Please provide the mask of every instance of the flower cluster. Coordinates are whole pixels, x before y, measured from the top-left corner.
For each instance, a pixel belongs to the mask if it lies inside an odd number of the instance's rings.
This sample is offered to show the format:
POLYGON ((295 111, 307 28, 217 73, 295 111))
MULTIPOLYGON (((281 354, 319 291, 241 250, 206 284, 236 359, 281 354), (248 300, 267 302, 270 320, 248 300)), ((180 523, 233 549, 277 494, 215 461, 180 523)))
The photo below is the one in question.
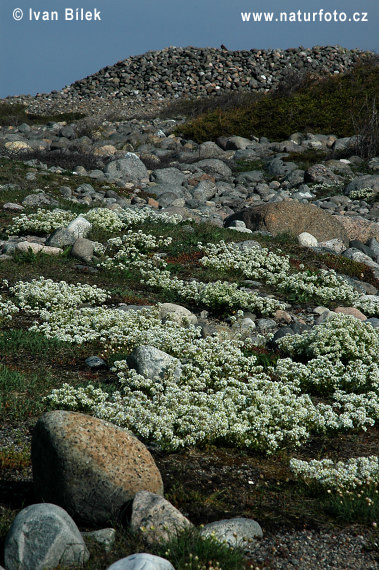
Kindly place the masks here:
POLYGON ((170 215, 164 212, 159 212, 151 208, 144 207, 139 209, 125 208, 117 213, 126 228, 134 225, 138 225, 149 222, 151 223, 155 223, 176 224, 181 222, 183 218, 179 214, 170 215))
POLYGON ((117 213, 109 209, 105 208, 93 208, 86 213, 81 216, 86 219, 92 224, 93 229, 101 229, 106 231, 113 232, 121 231, 125 226, 117 213))
POLYGON ((162 246, 169 245, 173 241, 171 237, 166 238, 160 237, 158 238, 150 234, 143 233, 141 229, 136 232, 130 231, 126 234, 120 237, 113 238, 108 240, 106 250, 107 256, 98 265, 106 268, 117 268, 126 270, 133 266, 138 267, 143 266, 148 267, 149 263, 147 255, 151 250, 155 250, 162 246))
MULTIPOLYGON (((284 292, 306 297, 311 297, 320 302, 328 304, 332 302, 341 301, 355 304, 359 302, 360 295, 340 276, 333 270, 291 272, 289 257, 285 255, 277 255, 265 248, 253 247, 255 248, 236 247, 236 244, 228 244, 221 242, 216 245, 210 244, 199 246, 205 252, 205 256, 201 259, 201 263, 206 266, 210 266, 219 269, 230 269, 239 270, 247 279, 262 279, 268 284, 274 285, 284 292)), ((366 303, 371 315, 375 313, 377 309, 373 304, 366 303)))
POLYGON ((363 486, 373 484, 378 485, 379 477, 379 460, 378 456, 364 457, 352 458, 345 462, 340 461, 336 463, 329 459, 305 461, 294 459, 290 459, 290 468, 293 473, 307 483, 313 482, 327 489, 335 489, 354 490, 359 489, 363 486))
POLYGON ((356 189, 358 190, 353 190, 349 193, 349 197, 352 199, 361 199, 366 200, 371 198, 375 196, 375 192, 372 188, 366 187, 367 188, 356 189))
POLYGON ((19 307, 29 312, 39 313, 42 308, 55 310, 59 309, 63 310, 67 307, 75 307, 84 303, 95 304, 102 303, 109 297, 109 293, 95 285, 91 286, 86 284, 81 284, 71 285, 64 281, 57 282, 41 277, 28 282, 19 281, 9 290, 16 297, 19 307))
POLYGON ((318 325, 301 335, 288 335, 278 340, 279 347, 291 356, 297 355, 312 358, 326 355, 329 360, 342 360, 345 364, 351 361, 360 361, 368 365, 377 363, 379 351, 379 329, 373 327, 352 316, 337 313, 329 318, 323 323, 318 325))
POLYGON ((28 232, 48 234, 60 227, 66 227, 76 216, 70 211, 59 209, 47 210, 39 208, 36 213, 26 214, 22 214, 13 218, 13 224, 7 229, 7 233, 11 235, 13 234, 17 235, 28 232))
POLYGON ((0 324, 5 321, 12 320, 12 315, 19 311, 18 307, 13 303, 9 300, 4 300, 0 294, 0 324))
POLYGON ((180 299, 209 307, 215 309, 243 309, 252 311, 256 311, 263 315, 268 315, 273 314, 276 310, 285 308, 285 305, 274 299, 260 296, 248 290, 239 289, 237 284, 224 281, 218 281, 207 283, 196 281, 183 281, 171 275, 169 271, 156 269, 148 271, 140 269, 143 278, 142 282, 150 286, 175 293, 180 299))

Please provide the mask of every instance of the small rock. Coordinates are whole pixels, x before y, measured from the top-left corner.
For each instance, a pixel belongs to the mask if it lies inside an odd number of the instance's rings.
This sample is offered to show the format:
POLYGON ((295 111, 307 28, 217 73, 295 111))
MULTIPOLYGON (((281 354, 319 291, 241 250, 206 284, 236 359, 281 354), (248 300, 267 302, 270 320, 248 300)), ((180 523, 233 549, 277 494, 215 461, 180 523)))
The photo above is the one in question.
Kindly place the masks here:
POLYGON ((335 308, 334 312, 353 316, 358 319, 362 321, 368 320, 367 319, 367 318, 362 312, 357 309, 353 307, 341 307, 343 306, 335 308))
POLYGON ((116 532, 114 528, 105 528, 100 530, 84 532, 81 533, 83 538, 91 540, 99 544, 104 546, 105 551, 108 552, 112 549, 115 539, 116 532))
POLYGON ((192 523, 177 510, 169 501, 158 495, 145 491, 140 491, 135 496, 132 507, 131 528, 136 531, 142 530, 144 538, 150 543, 161 541, 166 541, 173 537, 180 531, 193 525, 192 523))
POLYGON ((243 518, 236 518, 232 519, 226 519, 207 524, 200 531, 202 536, 213 537, 221 543, 226 543, 231 547, 239 546, 243 548, 244 544, 248 546, 247 540, 263 536, 262 528, 260 526, 257 522, 251 519, 243 518))
POLYGON ((74 243, 71 250, 71 255, 74 257, 87 263, 91 262, 94 252, 94 246, 93 242, 85 238, 78 238, 74 243))
POLYGON ((169 561, 160 557, 151 554, 143 553, 136 553, 138 554, 133 554, 125 558, 119 560, 107 568, 107 570, 176 570, 169 561))
POLYGON ((306 247, 317 247, 318 243, 317 239, 311 234, 307 232, 301 232, 297 237, 299 245, 306 247))
POLYGON ((190 311, 183 306, 171 303, 164 303, 160 305, 159 312, 159 316, 163 323, 167 322, 169 320, 177 323, 182 325, 191 324, 197 324, 197 317, 190 311))

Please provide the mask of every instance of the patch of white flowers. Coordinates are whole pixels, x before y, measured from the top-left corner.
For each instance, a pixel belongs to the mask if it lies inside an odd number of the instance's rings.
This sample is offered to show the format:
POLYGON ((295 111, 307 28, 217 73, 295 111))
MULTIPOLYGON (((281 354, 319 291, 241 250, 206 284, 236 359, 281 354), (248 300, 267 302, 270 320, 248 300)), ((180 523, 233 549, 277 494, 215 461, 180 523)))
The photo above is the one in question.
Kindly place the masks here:
POLYGON ((356 189, 358 190, 353 190, 349 193, 349 197, 352 199, 362 199, 364 200, 369 199, 375 196, 375 192, 372 188, 366 187, 367 188, 356 189))
POLYGON ((125 208, 119 211, 118 215, 125 227, 130 227, 134 225, 137 225, 148 222, 153 223, 158 223, 175 224, 180 223, 183 219, 181 215, 176 214, 170 215, 164 212, 159 212, 151 208, 144 207, 140 209, 125 208))
POLYGON ((340 276, 333 270, 320 270, 316 272, 307 271, 297 272, 291 272, 289 257, 285 255, 277 255, 264 248, 238 248, 234 243, 227 244, 221 240, 217 245, 209 244, 199 247, 204 251, 205 255, 200 261, 202 265, 219 269, 232 269, 240 271, 246 279, 262 279, 268 284, 276 287, 285 293, 294 293, 299 296, 312 297, 325 304, 335 303, 336 301, 349 303, 362 310, 368 315, 379 315, 379 303, 374 299, 361 299, 361 295, 340 276))
POLYGON ((126 270, 132 266, 137 267, 145 266, 147 267, 149 263, 147 255, 151 250, 155 250, 162 246, 166 246, 170 244, 172 240, 171 236, 167 238, 160 237, 158 238, 150 234, 143 233, 141 229, 136 232, 130 231, 126 234, 120 237, 113 238, 108 240, 106 250, 106 257, 99 265, 106 268, 117 268, 122 270, 126 270))
POLYGON ((26 214, 22 214, 13 218, 13 224, 7 229, 7 233, 11 235, 13 234, 18 235, 21 233, 31 232, 38 233, 50 233, 60 227, 66 227, 77 216, 70 211, 59 209, 47 210, 39 208, 36 213, 26 214))
POLYGON ((109 293, 95 285, 81 284, 71 285, 64 281, 56 282, 50 279, 47 279, 42 276, 29 282, 18 281, 9 291, 16 297, 19 307, 29 312, 38 313, 42 308, 53 310, 64 310, 68 307, 74 307, 84 303, 88 303, 93 305, 104 302, 109 297, 109 293))
POLYGON ((19 311, 19 308, 13 303, 9 300, 4 300, 2 296, 0 294, 0 326, 3 321, 8 321, 12 320, 12 316, 19 311))
MULTIPOLYGON (((294 459, 290 459, 290 468, 297 478, 308 484, 314 484, 325 490, 329 493, 334 492, 341 497, 345 495, 359 497, 366 494, 369 489, 372 494, 376 495, 379 481, 379 460, 378 456, 363 457, 351 458, 347 462, 339 461, 336 463, 329 459, 305 461, 294 459)), ((374 503, 371 498, 366 496, 367 505, 370 506, 374 503)))
POLYGON ((352 316, 337 313, 329 317, 324 323, 317 325, 310 330, 300 335, 288 335, 277 340, 279 347, 291 356, 297 355, 311 358, 326 356, 330 361, 341 360, 346 363, 350 361, 360 361, 368 365, 378 363, 379 347, 379 329, 367 324, 352 316))
POLYGON ((237 284, 224 281, 218 281, 207 283, 196 281, 184 281, 172 276, 170 272, 156 268, 155 270, 146 271, 142 269, 140 270, 143 277, 142 282, 150 286, 175 293, 180 298, 186 301, 192 302, 206 306, 210 308, 220 308, 243 309, 252 311, 256 311, 263 315, 268 315, 272 314, 279 309, 285 309, 285 305, 274 299, 260 296, 248 290, 239 289, 237 284))
POLYGON ((105 230, 110 232, 114 232, 121 231, 125 226, 121 220, 119 216, 115 211, 105 208, 93 208, 86 213, 81 216, 91 223, 94 229, 100 229, 105 230))

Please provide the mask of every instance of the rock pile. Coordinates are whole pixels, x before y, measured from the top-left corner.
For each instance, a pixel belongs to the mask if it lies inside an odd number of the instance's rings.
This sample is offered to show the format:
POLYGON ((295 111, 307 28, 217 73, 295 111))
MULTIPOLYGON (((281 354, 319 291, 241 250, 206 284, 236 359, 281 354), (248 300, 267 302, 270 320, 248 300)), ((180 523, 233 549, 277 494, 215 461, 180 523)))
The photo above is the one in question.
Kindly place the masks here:
POLYGON ((118 100, 129 98, 144 100, 171 99, 183 96, 194 97, 210 94, 216 94, 226 90, 237 90, 241 89, 262 92, 276 87, 282 78, 290 72, 297 71, 315 74, 334 74, 346 71, 368 53, 357 50, 348 50, 339 46, 317 46, 309 48, 270 49, 266 50, 258 49, 230 51, 216 48, 178 47, 171 47, 156 51, 150 51, 141 55, 133 56, 106 67, 91 75, 50 94, 37 94, 36 103, 29 106, 31 110, 36 110, 43 100, 51 102, 71 102, 94 99, 99 100, 112 98, 118 100))

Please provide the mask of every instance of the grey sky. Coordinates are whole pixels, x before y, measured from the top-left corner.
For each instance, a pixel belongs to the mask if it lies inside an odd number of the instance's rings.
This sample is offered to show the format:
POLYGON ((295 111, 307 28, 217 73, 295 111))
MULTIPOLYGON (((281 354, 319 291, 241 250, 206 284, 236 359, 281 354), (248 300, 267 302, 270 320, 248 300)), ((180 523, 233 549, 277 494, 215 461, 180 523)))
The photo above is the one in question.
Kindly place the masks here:
POLYGON ((1 0, 0 13, 0 96, 51 91, 62 87, 130 56, 173 45, 178 46, 218 47, 223 43, 230 49, 307 47, 315 45, 340 45, 344 47, 379 51, 379 0, 311 0, 85 0, 1 0), (274 12, 274 19, 282 12, 317 12, 321 9, 332 14, 334 10, 346 13, 346 22, 280 22, 264 23, 242 22, 241 12, 274 12), (69 7, 76 15, 76 8, 100 12, 101 21, 65 21, 65 11, 69 7), (58 12, 58 21, 41 21, 43 11, 58 12), (17 7, 23 11, 23 18, 17 22, 13 17, 13 12, 17 7), (348 22, 355 12, 368 22, 348 22), (36 15, 40 12, 38 21, 29 19, 30 8, 36 15))

